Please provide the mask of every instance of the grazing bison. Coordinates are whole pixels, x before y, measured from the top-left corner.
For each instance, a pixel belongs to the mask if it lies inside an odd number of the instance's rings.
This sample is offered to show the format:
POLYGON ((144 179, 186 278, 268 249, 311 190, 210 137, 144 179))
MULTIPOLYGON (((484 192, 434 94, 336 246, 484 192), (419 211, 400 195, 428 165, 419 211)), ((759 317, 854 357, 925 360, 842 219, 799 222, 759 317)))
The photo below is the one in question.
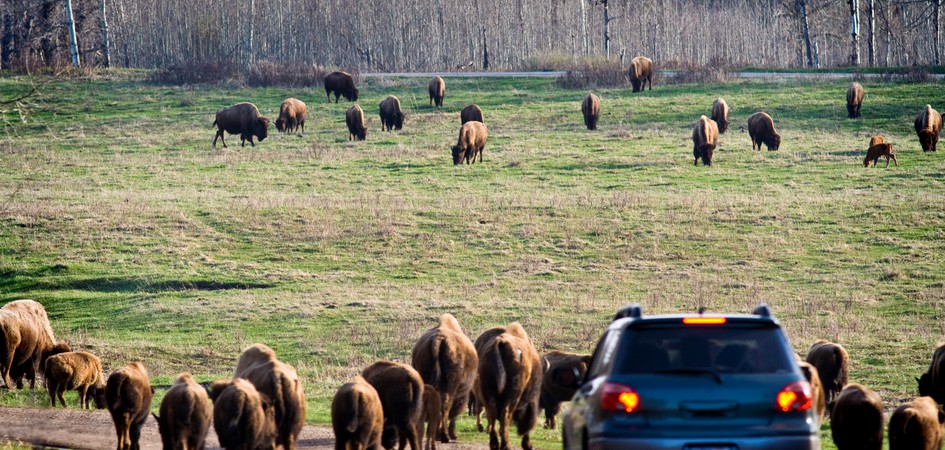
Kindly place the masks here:
MULTIPOLYGON (((28 361, 13 367, 10 372, 11 379, 18 389, 22 389, 24 377, 32 383, 36 381, 36 374, 33 369, 32 361, 28 361)), ((51 350, 44 352, 40 362, 40 369, 44 372, 45 363, 49 357, 59 354, 72 351, 71 346, 66 342, 61 341, 55 345, 51 350)))
POLYGON ((781 137, 775 130, 772 118, 766 113, 762 112, 758 112, 749 117, 748 122, 748 127, 749 135, 752 141, 754 151, 756 149, 760 151, 763 142, 769 151, 777 151, 780 145, 781 137))
POLYGON ((510 450, 509 437, 510 422, 514 422, 522 439, 521 444, 523 449, 532 450, 533 446, 530 440, 530 432, 538 422, 540 387, 543 374, 542 362, 532 343, 520 324, 516 322, 509 325, 504 332, 486 343, 479 361, 479 380, 476 387, 476 396, 485 408, 488 424, 487 428, 490 436, 490 449, 510 450))
POLYGON ((390 450, 399 440, 399 450, 403 450, 409 441, 411 450, 420 450, 419 439, 417 432, 418 426, 421 421, 424 383, 418 372, 412 367, 404 364, 388 361, 379 361, 364 369, 360 375, 377 390, 381 403, 384 415, 384 427, 381 440, 384 448, 390 450))
POLYGON ((445 94, 445 83, 443 79, 439 76, 435 76, 430 82, 428 87, 430 100, 430 104, 432 105, 435 103, 436 107, 442 107, 445 94))
POLYGON ((163 445, 163 450, 191 449, 200 450, 205 449, 205 440, 211 421, 212 411, 207 392, 204 387, 194 382, 192 375, 188 373, 182 373, 177 378, 174 384, 167 392, 160 405, 159 414, 154 416, 157 422, 163 445))
POLYGON ((845 349, 838 344, 819 339, 813 344, 804 360, 816 368, 823 386, 828 413, 832 410, 833 405, 842 388, 848 383, 849 358, 845 349))
POLYGON ((589 91, 587 95, 583 100, 581 106, 581 110, 584 118, 584 122, 588 130, 596 130, 598 121, 600 116, 600 98, 589 91))
POLYGON ((107 406, 115 425, 118 441, 117 450, 138 450, 141 429, 148 416, 154 391, 150 384, 149 378, 145 367, 139 362, 133 362, 114 372, 107 379, 105 396, 107 406))
POLYGON ((556 429, 556 416, 560 410, 560 403, 571 400, 577 389, 571 386, 577 386, 584 377, 590 365, 592 356, 563 352, 555 350, 543 355, 544 373, 541 385, 541 390, 538 407, 545 410, 545 428, 556 429), (552 370, 569 367, 572 371, 563 373, 576 376, 576 379, 568 380, 563 384, 551 378, 552 370))
POLYGON ((432 385, 439 395, 442 403, 440 409, 449 422, 448 429, 445 426, 437 432, 441 442, 448 442, 452 439, 456 440, 455 419, 462 411, 467 402, 475 380, 478 366, 478 357, 472 342, 463 332, 456 318, 448 313, 441 316, 438 326, 427 331, 419 338, 412 351, 412 364, 426 384, 432 385))
POLYGON ((332 425, 335 437, 335 450, 379 450, 381 446, 381 440, 384 418, 381 401, 376 390, 362 376, 355 376, 351 381, 341 386, 336 393, 332 401, 331 408, 332 425))
POLYGON ((357 101, 359 97, 359 92, 355 85, 352 75, 346 72, 338 71, 334 71, 325 76, 324 81, 324 85, 329 103, 332 92, 336 99, 335 103, 338 103, 339 96, 343 96, 349 101, 357 101))
POLYGON ((462 125, 457 144, 451 147, 454 165, 459 165, 464 161, 468 164, 474 164, 477 153, 482 163, 482 155, 488 136, 487 128, 483 123, 475 121, 471 121, 462 125))
POLYGON ((404 113, 401 109, 399 99, 395 96, 387 96, 379 105, 379 114, 382 125, 382 131, 390 131, 395 128, 398 130, 402 129, 404 117, 404 113))
POLYGON ((278 432, 275 417, 275 409, 270 402, 268 397, 260 393, 248 380, 238 378, 228 381, 216 381, 211 386, 209 395, 213 402, 213 424, 221 446, 227 450, 273 450, 278 432))
POLYGON ((934 399, 939 404, 945 403, 945 345, 941 345, 935 349, 928 371, 916 379, 920 396, 928 396, 934 399))
POLYGON ((940 133, 942 126, 942 116, 934 109, 930 105, 926 105, 924 109, 916 118, 914 127, 921 144, 923 151, 930 151, 935 152, 940 133))
POLYGON ((852 383, 844 388, 837 399, 831 418, 831 432, 833 440, 839 450, 881 450, 883 441, 884 421, 882 401, 878 394, 860 384, 852 383))
POLYGON ((848 118, 860 118, 860 110, 864 94, 864 90, 861 84, 857 82, 852 82, 849 86, 847 91, 846 98, 847 102, 848 118))
POLYGON ((705 166, 712 166, 712 161, 713 153, 718 143, 718 128, 716 123, 712 120, 702 115, 695 125, 692 132, 694 165, 698 165, 699 158, 701 158, 705 166))
POLYGON ((22 387, 22 377, 26 376, 30 381, 30 388, 35 388, 36 373, 42 373, 44 359, 54 353, 56 342, 47 314, 43 306, 34 300, 25 299, 11 302, 0 308, 0 372, 7 387, 12 389, 14 385, 13 378, 17 378, 17 384, 22 387))
POLYGON ((275 124, 278 131, 290 133, 299 131, 299 127, 304 134, 304 127, 307 114, 307 107, 305 103, 295 98, 289 98, 284 101, 280 107, 280 112, 275 124))
POLYGON ((478 105, 474 104, 470 104, 462 109, 460 115, 461 121, 461 125, 464 125, 466 122, 473 121, 483 122, 484 123, 482 111, 478 105))
POLYGON ((884 143, 885 141, 884 137, 881 135, 876 135, 870 138, 869 147, 871 147, 877 144, 884 143))
POLYGON ((718 126, 719 134, 724 134, 727 130, 729 122, 728 121, 728 116, 729 108, 724 98, 718 97, 713 103, 711 114, 711 119, 716 122, 718 126))
POLYGON ((874 168, 876 166, 880 157, 885 157, 886 161, 886 166, 887 168, 891 158, 897 167, 898 163, 892 149, 893 147, 891 143, 879 143, 868 148, 866 155, 863 162, 866 168, 872 160, 874 168))
POLYGON ((346 113, 346 122, 349 132, 349 140, 363 141, 366 137, 367 127, 366 129, 363 111, 359 105, 355 104, 348 109, 346 113))
POLYGON ((799 365, 801 370, 811 387, 812 399, 813 406, 817 412, 819 420, 823 421, 826 405, 825 395, 820 376, 816 368, 811 364, 804 361, 799 361, 799 365))
POLYGON ((441 397, 434 386, 426 384, 423 390, 423 412, 418 427, 417 433, 421 441, 425 441, 422 447, 426 450, 436 450, 436 445, 437 435, 441 430, 444 421, 441 397), (426 423, 426 433, 423 432, 424 423, 426 423))
POLYGON ((281 446, 286 450, 291 450, 295 448, 298 436, 304 424, 306 409, 306 402, 301 383, 294 367, 279 360, 271 348, 263 344, 255 344, 243 351, 238 361, 234 374, 234 378, 243 378, 252 383, 261 394, 266 396, 271 401, 275 411, 275 418, 278 431, 276 444, 281 446))
POLYGON ((889 450, 938 450, 942 448, 943 434, 943 424, 945 424, 945 414, 931 397, 922 396, 901 405, 894 411, 889 421, 888 429, 889 445, 889 450))
POLYGON ((261 142, 268 136, 269 119, 260 115, 259 111, 255 105, 251 103, 245 102, 236 104, 230 107, 218 110, 213 124, 218 127, 212 146, 215 147, 218 138, 222 141, 223 147, 227 148, 224 136, 224 132, 231 134, 240 134, 241 146, 245 146, 245 141, 249 140, 251 146, 255 146, 253 139, 254 135, 261 142))
POLYGON ((96 408, 105 408, 105 381, 100 360, 97 356, 88 352, 79 351, 61 353, 46 359, 44 376, 52 407, 55 407, 57 397, 62 406, 67 406, 62 395, 67 390, 76 390, 79 395, 79 403, 81 408, 90 409, 90 400, 94 400, 96 408))
POLYGON ((648 58, 639 55, 631 60, 629 71, 629 77, 632 87, 632 92, 641 92, 649 83, 649 89, 652 90, 653 62, 648 58))

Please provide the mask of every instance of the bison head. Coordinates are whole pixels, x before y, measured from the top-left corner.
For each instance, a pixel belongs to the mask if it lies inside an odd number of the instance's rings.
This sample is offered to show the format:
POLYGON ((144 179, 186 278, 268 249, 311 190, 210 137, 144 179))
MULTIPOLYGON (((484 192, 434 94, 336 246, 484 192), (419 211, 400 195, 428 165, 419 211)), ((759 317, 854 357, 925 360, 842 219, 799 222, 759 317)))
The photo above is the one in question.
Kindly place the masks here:
POLYGON ((776 133, 771 133, 773 134, 763 141, 767 147, 769 151, 775 151, 779 150, 781 139, 780 135, 776 133))
POLYGON ((932 148, 933 138, 936 135, 930 130, 923 130, 918 133, 919 141, 923 151, 928 151, 932 148))
POLYGON ((275 125, 278 131, 281 132, 286 131, 285 124, 285 120, 281 117, 276 120, 275 125))
POLYGON ((88 389, 87 396, 91 397, 94 404, 97 409, 102 409, 106 408, 107 404, 106 399, 106 389, 104 385, 98 386, 93 385, 88 389))
POLYGON ((466 149, 461 149, 457 146, 452 146, 451 148, 453 159, 454 165, 460 165, 465 158, 466 154, 466 149))
POLYGON ((359 97, 359 90, 356 88, 352 87, 350 90, 346 90, 342 93, 346 100, 351 101, 357 101, 359 97))
POLYGON ((266 138, 268 134, 269 123, 269 119, 264 117, 259 117, 254 127, 253 134, 257 137, 260 142, 266 138))
POLYGON ((404 114, 401 112, 396 112, 394 113, 393 122, 394 128, 398 130, 401 130, 403 125, 404 118, 404 114))
POLYGON ((920 396, 928 396, 934 398, 938 402, 942 396, 938 393, 936 388, 933 383, 932 375, 929 373, 925 373, 919 378, 915 378, 918 383, 918 391, 920 396))
POLYGON ((712 166, 712 161, 715 145, 707 144, 701 145, 701 158, 705 166, 712 166))
POLYGON ((367 128, 363 126, 358 128, 356 134, 355 132, 355 136, 357 137, 357 139, 362 141, 366 139, 366 136, 367 128))

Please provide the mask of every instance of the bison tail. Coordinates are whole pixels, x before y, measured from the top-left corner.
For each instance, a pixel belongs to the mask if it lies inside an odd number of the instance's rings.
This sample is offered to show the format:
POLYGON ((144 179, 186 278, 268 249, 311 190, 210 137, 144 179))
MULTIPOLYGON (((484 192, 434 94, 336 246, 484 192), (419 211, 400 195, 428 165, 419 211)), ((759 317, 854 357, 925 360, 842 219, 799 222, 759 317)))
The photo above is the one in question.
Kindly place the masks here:
POLYGON ((436 337, 432 343, 432 355, 433 371, 429 384, 439 389, 445 390, 445 386, 440 386, 447 383, 443 378, 444 373, 449 373, 450 360, 447 347, 442 337, 436 337))
POLYGON ((846 352, 842 347, 834 346, 834 359, 838 369, 835 380, 836 385, 841 388, 845 385, 848 378, 848 365, 847 361, 848 357, 846 352))
POLYGON ((359 394, 350 405, 347 412, 348 416, 343 423, 345 423, 344 428, 348 433, 354 433, 358 427, 358 419, 360 415, 359 408, 364 400, 363 396, 359 394))
POLYGON ((212 124, 212 127, 218 126, 218 119, 215 118, 215 119, 212 124))

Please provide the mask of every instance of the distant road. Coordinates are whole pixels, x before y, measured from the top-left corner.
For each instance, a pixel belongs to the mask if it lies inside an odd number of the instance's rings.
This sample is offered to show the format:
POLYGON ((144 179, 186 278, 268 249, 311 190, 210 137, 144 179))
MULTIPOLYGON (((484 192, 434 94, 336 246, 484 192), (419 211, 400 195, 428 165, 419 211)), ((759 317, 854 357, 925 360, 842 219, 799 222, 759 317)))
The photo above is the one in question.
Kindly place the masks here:
MULTIPOLYGON (((378 78, 389 77, 424 78, 430 78, 434 76, 449 77, 479 77, 494 78, 517 77, 531 78, 558 77, 564 75, 565 71, 520 71, 518 72, 403 72, 381 73, 360 73, 359 77, 374 77, 378 78)), ((873 78, 878 78, 884 75, 876 73, 860 74, 832 72, 730 72, 730 76, 741 78, 852 78, 856 77, 873 78)), ((661 74, 665 76, 674 76, 676 71, 662 71, 661 74)), ((945 75, 941 74, 931 74, 930 78, 942 79, 945 75)))

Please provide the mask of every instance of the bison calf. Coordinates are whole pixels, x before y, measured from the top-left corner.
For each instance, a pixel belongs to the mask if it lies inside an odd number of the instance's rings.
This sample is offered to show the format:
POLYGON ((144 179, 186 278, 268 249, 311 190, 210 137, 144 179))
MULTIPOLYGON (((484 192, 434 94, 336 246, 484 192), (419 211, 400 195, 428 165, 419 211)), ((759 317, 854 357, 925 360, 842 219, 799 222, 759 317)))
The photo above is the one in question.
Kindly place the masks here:
POLYGON ((930 151, 935 152, 940 132, 942 128, 942 116, 934 109, 930 105, 926 105, 922 112, 920 112, 915 121, 914 127, 920 142, 923 151, 930 151))
POLYGON ((539 407, 545 411, 545 428, 556 429, 556 416, 559 412, 561 403, 570 400, 577 390, 574 386, 578 385, 588 370, 591 360, 591 355, 583 355, 558 351, 551 351, 542 358, 544 365, 544 374, 542 379, 539 403, 539 407), (553 379, 551 375, 554 369, 567 369, 563 373, 574 376, 574 380, 565 380, 565 384, 553 379))
POLYGON ((451 148, 454 165, 459 165, 464 161, 468 164, 474 164, 478 153, 480 163, 482 160, 482 155, 488 136, 487 128, 483 123, 475 121, 471 121, 462 125, 457 144, 451 148))
POLYGON ((729 108, 724 98, 718 97, 713 103, 711 115, 711 119, 717 123, 719 134, 724 134, 727 130, 729 122, 728 121, 728 116, 729 108))
POLYGON ((159 414, 155 416, 163 444, 163 450, 192 449, 198 450, 205 448, 205 439, 210 425, 212 412, 206 389, 193 381, 191 373, 182 373, 177 378, 174 384, 167 392, 160 405, 159 414))
MULTIPOLYGON (((445 419, 441 397, 434 386, 426 384, 423 390, 423 402, 421 419, 418 425, 417 433, 421 441, 425 441, 422 447, 426 450, 436 450, 436 441, 441 430, 445 419), (426 423, 426 433, 423 432, 424 423, 426 423)), ((445 442, 450 441, 447 438, 445 442)))
POLYGON ((864 166, 868 167, 871 160, 874 168, 876 166, 880 157, 885 157, 886 161, 886 166, 887 168, 891 158, 897 167, 898 165, 895 154, 893 152, 891 143, 879 143, 869 147, 863 162, 864 166))
POLYGON ((632 92, 641 92, 649 83, 649 89, 652 90, 653 64, 652 60, 643 56, 639 56, 632 59, 629 70, 629 77, 632 87, 632 92))
POLYGON ((889 421, 888 429, 889 445, 889 450, 938 450, 942 448, 943 434, 943 424, 945 424, 945 415, 936 402, 930 397, 923 396, 901 405, 894 411, 889 421))
POLYGON ((209 395, 213 402, 213 424, 221 446, 227 450, 271 450, 275 448, 275 440, 278 433, 275 416, 275 409, 265 395, 259 393, 252 383, 242 378, 238 378, 228 381, 216 381, 211 386, 209 395))
POLYGON ((857 82, 852 82, 849 86, 847 91, 846 98, 847 102, 848 118, 860 118, 860 110, 864 94, 864 90, 861 84, 857 82))
POLYGON ((713 153, 718 143, 718 128, 715 122, 702 115, 695 125, 692 132, 694 165, 698 165, 699 158, 701 158, 705 166, 712 166, 712 161, 713 153))
POLYGON ((105 383, 100 360, 97 356, 88 352, 79 351, 61 353, 50 357, 46 360, 44 376, 52 407, 55 407, 57 397, 62 406, 67 406, 62 395, 67 390, 76 390, 79 395, 80 406, 87 410, 90 406, 89 400, 94 400, 96 408, 105 408, 105 383))
POLYGON ((359 97, 359 92, 355 85, 354 79, 350 73, 339 71, 335 71, 326 75, 323 82, 328 100, 330 104, 331 93, 335 93, 335 103, 338 103, 339 96, 343 96, 349 101, 357 101, 359 97))
POLYGON ((366 129, 363 111, 359 105, 355 104, 348 109, 346 113, 346 123, 349 133, 349 140, 363 141, 366 137, 367 127, 366 129))
POLYGON ((804 360, 816 368, 823 386, 828 412, 832 411, 833 404, 842 389, 848 381, 849 358, 845 349, 838 344, 822 340, 818 340, 813 344, 804 360))
POLYGON ((445 94, 445 81, 439 76, 435 76, 430 82, 428 88, 431 106, 435 103, 436 108, 442 107, 445 94))
POLYGON ((398 130, 402 129, 404 117, 404 113, 401 109, 399 99, 395 96, 387 96, 379 105, 379 114, 382 125, 382 130, 390 131, 395 128, 398 130))
POLYGON ((766 113, 762 112, 758 112, 749 117, 748 122, 748 127, 749 135, 752 141, 753 150, 760 150, 763 142, 769 151, 777 151, 780 145, 781 137, 775 130, 772 118, 766 113))
POLYGON ((583 100, 581 106, 582 113, 584 118, 584 122, 588 130, 596 130, 598 121, 600 116, 600 98, 589 91, 587 95, 583 100))
POLYGON ((928 396, 934 399, 939 404, 945 403, 945 345, 941 345, 934 350, 931 362, 928 371, 917 378, 919 395, 922 396, 928 396))
POLYGON ((341 386, 336 393, 331 404, 332 425, 335 437, 335 450, 375 450, 380 449, 384 418, 381 401, 376 390, 362 376, 355 376, 352 381, 341 386))
POLYGON ((138 362, 133 362, 111 374, 108 378, 106 384, 106 403, 115 425, 118 441, 117 450, 138 450, 141 428, 147 419, 154 390, 151 386, 147 372, 144 366, 138 362))
POLYGON ((307 107, 305 103, 294 98, 288 98, 281 104, 279 116, 275 123, 276 127, 279 132, 284 132, 291 133, 299 131, 299 127, 304 134, 304 127, 307 116, 307 107))
POLYGON ((474 104, 470 104, 462 109, 460 115, 461 121, 461 125, 463 125, 467 122, 472 121, 484 122, 483 117, 482 111, 478 105, 474 104))
POLYGON ((837 399, 831 417, 831 434, 834 442, 839 450, 881 450, 883 441, 884 421, 882 401, 878 394, 863 386, 852 382, 844 388, 837 399))
POLYGON ((360 375, 376 389, 382 405, 384 420, 384 425, 381 439, 383 447, 389 450, 399 441, 399 449, 403 450, 409 441, 411 450, 420 450, 419 437, 417 433, 418 425, 421 420, 422 410, 423 380, 417 371, 412 367, 404 364, 388 361, 379 361, 364 369, 360 375))
POLYGON ((231 134, 240 134, 241 142, 241 146, 245 146, 245 141, 249 140, 251 146, 254 146, 253 137, 257 137, 260 142, 268 136, 269 119, 260 115, 259 111, 255 105, 251 103, 245 102, 236 104, 230 107, 218 110, 213 124, 218 127, 212 146, 214 147, 218 138, 223 142, 223 148, 227 147, 224 136, 224 132, 231 134))

